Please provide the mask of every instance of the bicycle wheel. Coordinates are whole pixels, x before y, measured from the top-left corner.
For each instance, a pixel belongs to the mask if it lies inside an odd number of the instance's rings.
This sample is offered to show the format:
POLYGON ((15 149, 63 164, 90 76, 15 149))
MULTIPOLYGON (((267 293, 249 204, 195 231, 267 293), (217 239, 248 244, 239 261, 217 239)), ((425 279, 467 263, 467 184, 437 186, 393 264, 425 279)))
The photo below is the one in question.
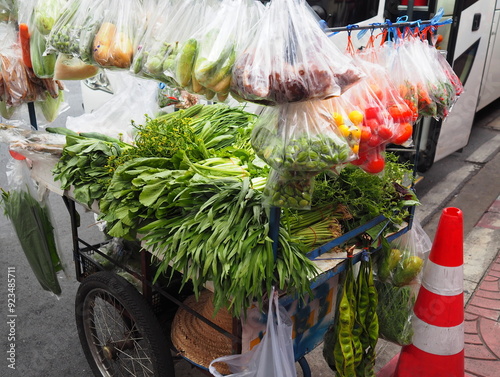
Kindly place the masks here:
POLYGON ((110 272, 98 272, 91 275, 84 280, 77 291, 75 303, 75 314, 78 333, 83 350, 89 364, 95 376, 100 377, 120 376, 149 377, 155 377, 160 376, 171 377, 175 376, 172 358, 167 342, 164 336, 160 325, 146 301, 136 289, 124 279, 110 272))

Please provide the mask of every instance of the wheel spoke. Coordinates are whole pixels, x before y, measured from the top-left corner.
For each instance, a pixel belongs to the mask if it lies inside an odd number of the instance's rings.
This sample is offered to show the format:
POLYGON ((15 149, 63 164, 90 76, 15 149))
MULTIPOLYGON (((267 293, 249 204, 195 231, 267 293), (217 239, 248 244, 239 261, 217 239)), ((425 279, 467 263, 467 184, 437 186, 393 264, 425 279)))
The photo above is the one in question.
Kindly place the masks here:
POLYGON ((105 377, 155 377, 155 375, 164 375, 169 376, 174 374, 173 362, 166 341, 163 336, 163 330, 153 312, 136 288, 114 273, 101 271, 91 275, 84 280, 78 291, 75 304, 78 332, 85 355, 95 375, 101 375, 105 377))
POLYGON ((153 363, 148 351, 150 346, 143 348, 141 343, 145 341, 144 337, 140 335, 139 330, 135 321, 116 298, 104 291, 97 291, 89 300, 87 305, 88 313, 88 318, 87 325, 92 341, 90 346, 96 362, 100 364, 100 370, 104 369, 111 376, 121 375, 122 376, 154 376, 152 368, 153 363), (108 352, 112 352, 112 361, 103 348, 108 348, 108 352), (132 321, 128 325, 127 321, 132 321), (126 344, 130 342, 130 347, 126 344))

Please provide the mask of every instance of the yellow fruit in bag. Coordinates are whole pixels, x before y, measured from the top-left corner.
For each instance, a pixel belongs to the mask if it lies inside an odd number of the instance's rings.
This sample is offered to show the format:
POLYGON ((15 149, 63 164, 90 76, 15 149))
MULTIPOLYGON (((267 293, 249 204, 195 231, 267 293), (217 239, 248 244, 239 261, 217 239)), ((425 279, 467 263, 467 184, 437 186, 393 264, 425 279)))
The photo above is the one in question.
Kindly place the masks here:
POLYGON ((129 38, 123 33, 118 31, 116 26, 114 24, 104 21, 94 39, 93 46, 93 57, 96 63, 102 66, 107 67, 127 68, 131 65, 133 54, 133 45, 129 38))
POLYGON ((391 274, 396 267, 399 263, 402 258, 402 254, 400 250, 396 248, 392 248, 383 259, 379 267, 378 272, 378 276, 381 281, 384 281, 389 278, 391 274))
POLYGON ((393 278, 394 285, 399 286, 407 285, 414 279, 415 279, 422 269, 423 265, 423 259, 417 256, 411 256, 403 259, 402 263, 398 267, 395 272, 393 278))

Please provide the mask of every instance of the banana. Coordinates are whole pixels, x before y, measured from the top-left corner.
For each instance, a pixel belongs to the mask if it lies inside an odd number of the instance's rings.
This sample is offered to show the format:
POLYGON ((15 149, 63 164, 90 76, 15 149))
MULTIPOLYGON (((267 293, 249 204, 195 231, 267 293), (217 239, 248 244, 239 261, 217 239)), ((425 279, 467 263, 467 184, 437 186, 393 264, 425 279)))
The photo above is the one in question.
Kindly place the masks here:
POLYGON ((214 86, 210 87, 210 89, 217 93, 223 92, 227 92, 229 90, 231 82, 232 76, 231 74, 228 74, 220 81, 214 86))

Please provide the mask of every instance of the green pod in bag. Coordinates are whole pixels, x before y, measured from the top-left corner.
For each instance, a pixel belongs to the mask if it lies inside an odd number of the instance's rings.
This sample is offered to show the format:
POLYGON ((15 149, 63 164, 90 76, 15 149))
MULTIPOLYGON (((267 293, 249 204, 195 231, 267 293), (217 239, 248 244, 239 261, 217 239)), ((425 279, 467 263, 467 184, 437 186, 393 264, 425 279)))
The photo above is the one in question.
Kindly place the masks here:
POLYGON ((53 77, 54 73, 54 69, 57 57, 55 54, 44 55, 46 48, 46 39, 39 31, 35 29, 32 33, 30 37, 30 52, 33 70, 36 76, 40 78, 49 78, 53 77))

